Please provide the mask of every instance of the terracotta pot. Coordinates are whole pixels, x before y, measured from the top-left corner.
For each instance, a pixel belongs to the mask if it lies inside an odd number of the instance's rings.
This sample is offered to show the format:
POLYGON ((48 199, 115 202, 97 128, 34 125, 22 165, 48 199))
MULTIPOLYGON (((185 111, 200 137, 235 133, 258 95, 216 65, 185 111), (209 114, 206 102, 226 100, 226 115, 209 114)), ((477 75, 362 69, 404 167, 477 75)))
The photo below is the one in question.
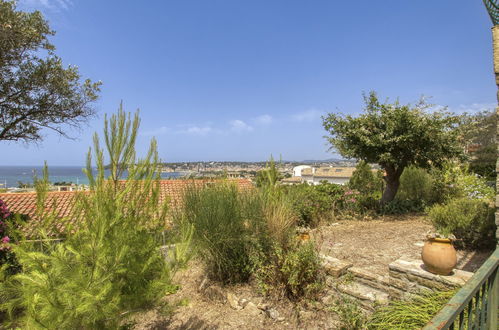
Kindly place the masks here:
POLYGON ((449 275, 457 264, 457 258, 456 251, 453 246, 450 239, 436 238, 429 238, 425 243, 422 252, 422 259, 427 270, 432 273, 440 275, 449 275))
POLYGON ((301 233, 298 235, 298 239, 302 241, 308 241, 310 238, 310 234, 308 233, 301 233))

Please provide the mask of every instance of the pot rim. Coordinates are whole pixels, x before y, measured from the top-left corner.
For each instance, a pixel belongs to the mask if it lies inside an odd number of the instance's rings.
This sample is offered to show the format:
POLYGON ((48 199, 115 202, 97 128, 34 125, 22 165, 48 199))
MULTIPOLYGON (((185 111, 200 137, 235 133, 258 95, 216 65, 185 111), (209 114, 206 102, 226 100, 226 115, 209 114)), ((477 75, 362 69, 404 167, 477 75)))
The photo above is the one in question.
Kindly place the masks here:
POLYGON ((451 243, 452 241, 452 239, 448 238, 440 238, 431 237, 427 238, 428 240, 429 241, 430 241, 442 243, 451 243))

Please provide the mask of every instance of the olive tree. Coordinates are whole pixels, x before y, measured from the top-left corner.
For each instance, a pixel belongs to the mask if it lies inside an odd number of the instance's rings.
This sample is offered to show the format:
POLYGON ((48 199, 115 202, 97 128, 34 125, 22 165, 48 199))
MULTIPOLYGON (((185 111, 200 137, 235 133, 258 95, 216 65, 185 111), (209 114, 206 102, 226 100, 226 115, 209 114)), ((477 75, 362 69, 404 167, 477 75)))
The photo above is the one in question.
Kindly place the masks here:
POLYGON ((45 128, 51 129, 67 137, 67 128, 77 128, 88 119, 94 115, 95 111, 91 104, 98 96, 100 82, 93 82, 88 79, 82 81, 77 66, 64 67, 61 58, 55 55, 55 46, 49 42, 49 37, 55 34, 50 28, 47 22, 39 11, 31 12, 24 12, 16 10, 16 3, 12 1, 6 1, 0 0, 0 140, 11 141, 36 142, 42 139, 41 130, 45 128))
POLYGON ((431 106, 422 99, 414 105, 402 105, 397 101, 393 103, 379 102, 376 92, 371 92, 364 96, 365 106, 364 112, 358 116, 346 115, 331 113, 323 117, 323 126, 330 135, 326 137, 332 149, 337 150, 343 157, 360 159, 369 163, 377 163, 384 169, 386 186, 381 199, 381 203, 392 201, 396 195, 400 182, 400 177, 407 166, 413 165, 423 168, 442 165, 448 159, 461 156, 462 150, 458 141, 457 117, 442 110, 428 111, 431 106))

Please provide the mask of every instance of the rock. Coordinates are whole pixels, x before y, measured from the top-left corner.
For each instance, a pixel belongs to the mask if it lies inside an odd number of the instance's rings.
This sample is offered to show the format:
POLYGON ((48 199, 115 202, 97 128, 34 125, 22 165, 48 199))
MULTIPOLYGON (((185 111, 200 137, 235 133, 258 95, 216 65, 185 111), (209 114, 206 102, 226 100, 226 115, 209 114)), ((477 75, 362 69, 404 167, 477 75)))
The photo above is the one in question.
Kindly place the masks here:
POLYGON ((223 303, 227 302, 226 301, 226 296, 223 290, 219 286, 213 285, 208 287, 204 290, 204 295, 211 300, 216 301, 223 303))
POLYGON ((284 321, 285 318, 281 317, 279 313, 276 309, 272 308, 270 308, 266 310, 266 312, 267 316, 274 320, 279 321, 284 321))
POLYGON ((322 265, 326 271, 327 274, 333 277, 337 278, 344 274, 349 268, 353 266, 353 264, 345 261, 339 260, 339 259, 324 255, 321 255, 322 261, 322 265))
POLYGON ((332 305, 335 299, 335 295, 329 292, 326 295, 321 298, 321 302, 325 305, 327 306, 332 305))
POLYGON ((310 319, 314 317, 314 312, 310 311, 302 310, 299 312, 299 316, 301 320, 305 320, 310 319))
POLYGON ((208 279, 206 276, 201 282, 198 288, 198 292, 202 292, 207 287, 208 283, 208 279))
POLYGON ((266 303, 260 302, 262 303, 257 304, 257 306, 260 310, 267 311, 269 308, 270 310, 270 305, 266 303))
POLYGON ((249 302, 249 300, 244 298, 241 298, 238 302, 239 306, 243 308, 247 307, 246 306, 249 302))
POLYGON ((250 302, 248 302, 248 303, 244 309, 247 313, 248 314, 254 316, 260 315, 262 312, 254 303, 250 302))
POLYGON ((229 292, 226 297, 227 300, 232 309, 239 310, 243 308, 239 305, 239 299, 234 294, 229 292))

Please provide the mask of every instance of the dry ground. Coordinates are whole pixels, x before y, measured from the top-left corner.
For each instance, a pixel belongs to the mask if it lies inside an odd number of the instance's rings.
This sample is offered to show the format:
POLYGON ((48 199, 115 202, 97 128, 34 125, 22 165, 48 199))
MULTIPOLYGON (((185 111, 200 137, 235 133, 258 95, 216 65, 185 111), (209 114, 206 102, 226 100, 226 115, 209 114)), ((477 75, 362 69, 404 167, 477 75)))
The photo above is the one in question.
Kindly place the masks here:
MULTIPOLYGON (((372 220, 363 221, 353 220, 342 220, 327 226, 321 226, 315 231, 315 235, 321 243, 321 249, 324 254, 343 260, 349 260, 354 266, 364 268, 381 275, 388 273, 388 265, 399 258, 420 259, 421 251, 427 233, 433 228, 424 215, 394 215, 372 220)), ((487 259, 491 252, 478 252, 458 251, 458 263, 457 268, 469 271, 474 271, 487 259)))
MULTIPOLYGON (((339 324, 336 315, 327 309, 331 305, 325 305, 320 302, 309 302, 293 303, 287 300, 273 301, 262 296, 255 283, 221 288, 213 283, 207 282, 201 265, 196 261, 192 261, 189 268, 177 274, 176 281, 181 287, 178 292, 166 298, 170 305, 177 305, 170 316, 165 316, 156 310, 150 311, 140 316, 135 329, 337 329, 339 324), (243 299, 250 301, 256 306, 266 305, 277 312, 277 317, 270 317, 268 313, 256 308, 237 310, 231 307, 227 299, 227 293, 233 294, 238 300, 243 299)), ((426 233, 433 228, 424 216, 411 215, 407 216, 391 216, 373 220, 358 221, 354 220, 342 220, 332 224, 321 226, 312 232, 312 236, 319 242, 323 253, 344 260, 348 260, 356 266, 361 267, 382 275, 388 273, 388 264, 399 258, 419 259, 426 233)), ((470 271, 477 269, 490 253, 467 253, 460 250, 458 268, 470 271)))

